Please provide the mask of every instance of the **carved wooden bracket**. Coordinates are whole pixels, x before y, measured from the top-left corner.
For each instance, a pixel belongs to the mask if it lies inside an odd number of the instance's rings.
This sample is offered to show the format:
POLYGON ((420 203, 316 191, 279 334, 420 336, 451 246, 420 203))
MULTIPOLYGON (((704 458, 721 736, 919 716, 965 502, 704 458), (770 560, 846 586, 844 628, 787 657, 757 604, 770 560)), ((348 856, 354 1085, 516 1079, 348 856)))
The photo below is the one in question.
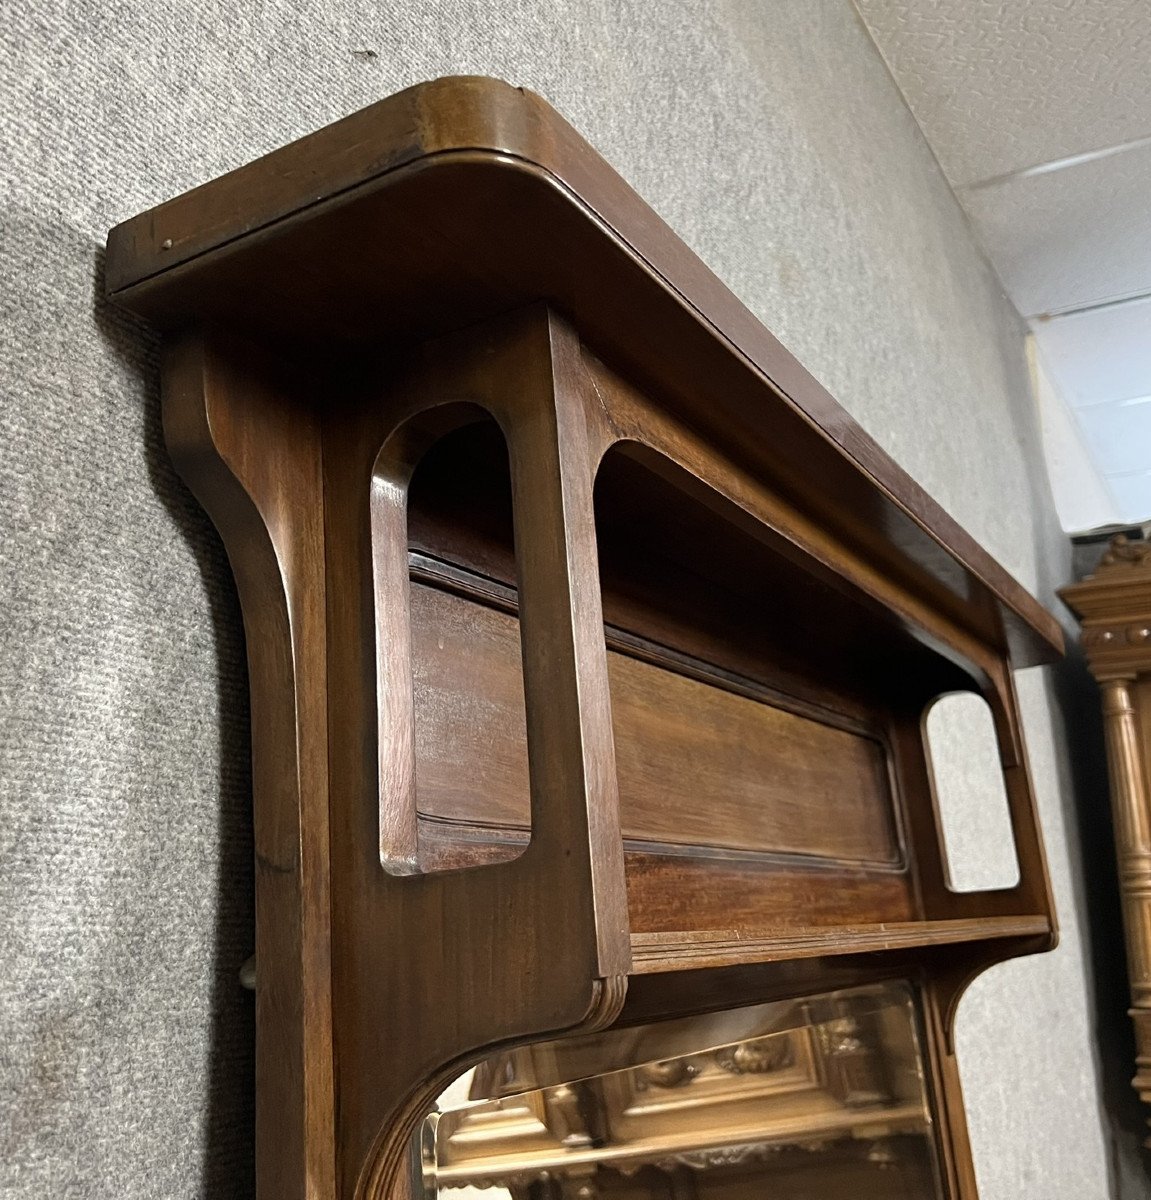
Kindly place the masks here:
POLYGON ((109 236, 108 291, 164 331, 163 422, 174 461, 221 531, 240 588, 250 664, 257 865, 257 1171, 262 1198, 402 1195, 412 1130, 447 1079, 499 1047, 891 979, 909 981, 922 1027, 943 1186, 951 1196, 974 1196, 950 1028, 964 986, 991 962, 1051 946, 1056 929, 1010 675, 1013 666, 1048 661, 1062 649, 1058 625, 915 485, 543 100, 489 79, 450 79, 411 89, 121 225, 109 236), (922 733, 923 711, 941 693, 978 690, 994 713, 1021 879, 1015 888, 963 895, 950 889, 922 733))

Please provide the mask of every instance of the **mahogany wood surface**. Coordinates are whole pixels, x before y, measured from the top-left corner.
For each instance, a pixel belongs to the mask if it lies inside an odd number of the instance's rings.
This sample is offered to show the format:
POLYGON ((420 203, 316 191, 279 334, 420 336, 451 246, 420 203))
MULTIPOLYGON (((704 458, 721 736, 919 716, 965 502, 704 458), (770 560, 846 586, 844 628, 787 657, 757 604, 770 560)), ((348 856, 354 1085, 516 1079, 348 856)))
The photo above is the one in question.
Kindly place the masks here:
MULTIPOLYGON (((875 738, 729 690, 620 653, 608 653, 623 837, 637 841, 747 852, 780 852, 865 865, 897 867, 902 857, 894 824, 885 750, 875 738)), ((416 739, 416 791, 420 816, 446 823, 527 832, 530 826, 527 752, 518 623, 514 617, 425 586, 411 586, 416 739)))
POLYGON ((957 595, 972 618, 1010 640, 1018 664, 1047 660, 1063 643, 1058 624, 894 463, 578 134, 539 97, 492 79, 454 77, 409 89, 116 227, 109 237, 109 293, 167 328, 211 320, 314 340, 373 345, 426 337, 544 297, 579 321, 582 336, 631 367, 710 426, 734 428, 748 448, 775 447, 799 481, 817 472, 840 520, 849 514, 915 563, 937 596, 957 595))
POLYGON ((919 1000, 947 1195, 975 1197, 951 1037, 958 996, 988 964, 1053 945, 1055 922, 1010 669, 1053 657, 1062 641, 1051 617, 905 476, 571 129, 538 98, 494 81, 459 78, 417 87, 118 227, 109 238, 109 291, 165 331, 164 425, 174 460, 220 529, 240 587, 250 663, 257 862, 257 1178, 262 1199, 375 1200, 406 1195, 410 1137, 441 1086, 497 1047, 881 979, 909 979, 919 1000), (994 715, 1021 878, 1016 888, 963 895, 950 891, 921 722, 932 700, 957 688, 980 691, 994 715))

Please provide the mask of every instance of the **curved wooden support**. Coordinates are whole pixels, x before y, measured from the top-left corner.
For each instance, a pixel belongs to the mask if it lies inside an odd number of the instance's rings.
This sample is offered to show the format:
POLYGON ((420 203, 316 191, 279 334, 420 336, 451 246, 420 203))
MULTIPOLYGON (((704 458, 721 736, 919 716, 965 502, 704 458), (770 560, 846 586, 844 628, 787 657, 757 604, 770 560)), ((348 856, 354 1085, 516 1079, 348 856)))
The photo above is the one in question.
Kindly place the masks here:
POLYGON ((384 1195, 428 1087, 488 1046, 610 1022, 623 1003, 630 951, 591 501, 591 473, 570 336, 542 309, 436 351, 379 401, 321 423, 300 384, 277 394, 253 368, 259 351, 222 338, 191 338, 169 355, 165 378, 166 424, 175 459, 221 529, 236 569, 249 637, 259 866, 258 1005, 295 1014, 291 1045, 261 1045, 261 1134, 276 1141, 264 1194, 335 1194, 384 1195), (413 445, 395 441, 417 415, 462 398, 497 417, 508 438, 515 494, 533 823, 532 843, 518 860, 469 870, 404 876, 383 870, 374 845, 394 864, 403 813, 415 814, 406 539, 402 503, 373 525, 386 467, 394 490, 414 462, 413 445), (334 1076, 338 1079, 343 1180, 337 1192, 321 1181, 333 1174, 334 1076), (324 1163, 296 1161, 323 1143, 330 1147, 324 1163), (286 955, 281 942, 289 930, 297 945, 286 955))
POLYGON ((191 334, 168 345, 163 362, 163 416, 166 441, 177 468, 212 518, 223 539, 236 580, 244 619, 250 682, 256 885, 257 954, 256 1145, 261 1195, 335 1195, 335 1088, 332 1039, 329 819, 327 758, 324 547, 320 428, 303 389, 255 347, 237 341, 191 334))
MULTIPOLYGON (((352 1052, 357 1063, 391 1059, 386 1089, 374 1072, 364 1082, 362 1128, 378 1128, 356 1194, 384 1196, 430 1092, 483 1046, 557 1032, 596 1027, 613 1019, 623 1002, 630 955, 622 852, 591 503, 591 480, 573 338, 542 308, 470 335, 436 344, 389 391, 385 405, 360 410, 412 416, 447 402, 478 406, 498 419, 508 443, 513 490, 532 812, 532 842, 518 859, 468 870, 392 879, 357 862, 357 886, 349 889, 347 937, 360 940, 356 986, 372 1001, 373 1020, 358 1026, 352 1052), (441 941, 409 936, 412 929, 440 929, 441 941), (380 996, 381 975, 396 986, 392 996, 380 996), (436 1021, 428 1021, 427 1002, 435 996, 436 1021), (405 1047, 407 1063, 397 1062, 396 1045, 405 1047), (386 1102, 385 1090, 396 1091, 395 1107, 386 1102), (387 922, 391 938, 377 936, 387 922)), ((398 551, 385 571, 378 552, 374 602, 382 616, 373 643, 384 647, 406 619, 407 541, 391 532, 386 543, 398 551)), ((366 478, 359 468, 340 471, 354 495, 329 476, 331 521, 352 519, 366 478)), ((381 762, 410 744, 390 715, 381 724, 381 762)), ((415 811, 413 794, 386 794, 380 786, 380 812, 415 811)), ((360 645, 348 638, 346 687, 363 678, 360 645)), ((361 778, 367 773, 350 746, 349 767, 361 778)), ((350 578, 358 566, 349 558, 336 568, 350 578)), ((364 443, 370 446, 381 437, 378 426, 364 443)), ((353 552, 363 537, 346 542, 353 552)))

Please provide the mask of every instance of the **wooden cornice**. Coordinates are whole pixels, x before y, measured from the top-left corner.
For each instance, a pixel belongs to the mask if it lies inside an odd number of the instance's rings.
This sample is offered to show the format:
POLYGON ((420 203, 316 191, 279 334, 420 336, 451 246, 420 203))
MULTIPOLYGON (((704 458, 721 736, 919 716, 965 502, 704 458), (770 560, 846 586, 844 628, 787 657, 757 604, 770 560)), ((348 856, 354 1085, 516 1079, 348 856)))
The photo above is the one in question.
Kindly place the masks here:
POLYGON ((850 533, 891 570, 909 575, 933 603, 959 611, 984 640, 1007 647, 1016 666, 1052 661, 1063 649, 1060 625, 899 467, 651 209, 548 104, 530 92, 488 78, 458 77, 413 87, 117 226, 109 236, 107 287, 111 297, 166 329, 208 324, 261 329, 276 339, 364 348, 422 340, 544 298, 575 323, 592 349, 658 390, 666 404, 699 427, 737 429, 743 452, 758 469, 767 461, 800 491, 812 476, 822 479, 829 522, 851 514, 850 533))
POLYGON ((1151 543, 1130 542, 1124 535, 1116 535, 1092 574, 1079 582, 1061 589, 1060 595, 1082 623, 1082 643, 1093 673, 1100 679, 1125 676, 1151 669, 1151 543))

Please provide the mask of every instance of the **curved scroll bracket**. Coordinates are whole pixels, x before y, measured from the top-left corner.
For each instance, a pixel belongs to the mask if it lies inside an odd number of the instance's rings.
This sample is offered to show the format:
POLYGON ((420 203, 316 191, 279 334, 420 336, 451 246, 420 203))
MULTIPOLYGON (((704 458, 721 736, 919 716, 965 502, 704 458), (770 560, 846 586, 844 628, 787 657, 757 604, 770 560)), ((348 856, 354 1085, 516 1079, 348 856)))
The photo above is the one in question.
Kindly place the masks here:
POLYGON ((261 1194, 384 1196, 392 1185, 427 1088, 492 1046, 611 1023, 622 1006, 631 959, 592 501, 593 456, 589 453, 577 340, 551 313, 539 306, 437 344, 381 389, 361 379, 339 403, 322 405, 302 375, 281 386, 256 348, 224 337, 192 337, 169 355, 165 379, 166 422, 174 457, 220 527, 239 580, 251 662, 259 895, 258 903, 259 1111, 261 1194), (505 432, 511 461, 533 826, 532 842, 518 859, 465 870, 420 874, 410 845, 415 795, 403 488, 422 445, 478 412, 491 414, 505 432), (314 1194, 303 1181, 329 1180, 314 1194))

